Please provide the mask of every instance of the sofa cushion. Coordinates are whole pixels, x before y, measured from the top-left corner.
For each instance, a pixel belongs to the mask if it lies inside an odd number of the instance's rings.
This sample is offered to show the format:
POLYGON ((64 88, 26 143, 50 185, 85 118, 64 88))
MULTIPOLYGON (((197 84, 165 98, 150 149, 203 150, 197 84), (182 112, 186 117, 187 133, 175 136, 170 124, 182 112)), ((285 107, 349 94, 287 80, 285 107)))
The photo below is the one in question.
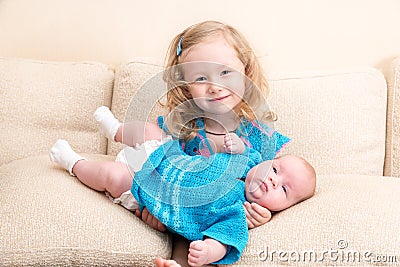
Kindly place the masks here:
POLYGON ((388 90, 387 127, 386 157, 385 162, 385 176, 393 176, 400 177, 400 58, 398 58, 393 61, 387 74, 388 90))
MULTIPOLYGON (((103 193, 95 191, 85 186, 58 166, 50 161, 47 155, 27 158, 11 162, 0 167, 0 178, 1 190, 0 199, 1 229, 0 266, 127 266, 152 266, 156 256, 169 257, 171 253, 170 235, 153 230, 139 219, 132 213, 120 206, 112 203, 103 193)), ((113 158, 105 156, 84 155, 93 160, 113 160, 113 158)))
POLYGON ((284 153, 292 153, 308 159, 316 169, 318 174, 350 174, 383 175, 383 169, 385 153, 386 117, 386 105, 387 93, 386 82, 381 72, 371 68, 366 68, 357 70, 298 74, 270 74, 270 81, 271 91, 268 102, 279 117, 275 124, 275 128, 291 137, 292 142, 284 153))
POLYGON ((264 225, 249 231, 249 241, 240 261, 230 266, 286 266, 290 265, 303 266, 344 266, 351 265, 364 266, 385 264, 396 265, 400 258, 400 226, 399 221, 400 203, 400 182, 398 178, 356 175, 331 175, 318 177, 317 184, 317 191, 314 197, 277 214, 273 215, 271 221, 264 225))
POLYGON ((97 126, 92 118, 92 114, 99 105, 110 105, 114 73, 108 66, 98 63, 82 62, 78 63, 70 62, 49 62, 30 60, 0 58, 0 129, 0 164, 29 156, 46 153, 57 138, 67 139, 79 151, 98 153, 106 153, 106 141, 98 134, 97 126))
MULTIPOLYGON (((115 81, 111 109, 115 116, 117 118, 121 121, 128 121, 134 119, 149 121, 155 123, 157 116, 165 113, 165 110, 158 104, 158 100, 164 97, 166 90, 162 77, 163 67, 150 61, 139 61, 120 65, 116 70, 115 77, 115 81)), ((114 142, 108 142, 108 155, 115 155, 122 149, 122 145, 114 142)))
MULTIPOLYGON (((280 119, 274 125, 276 129, 292 138, 292 143, 285 148, 284 153, 292 153, 304 157, 311 162, 319 174, 339 173, 344 174, 352 173, 370 175, 382 175, 385 155, 386 113, 386 82, 382 74, 374 68, 364 68, 356 70, 328 72, 292 74, 271 74, 269 79, 271 90, 268 103, 277 114, 280 119)), ((165 90, 160 73, 162 68, 153 64, 136 62, 122 65, 117 69, 113 97, 112 110, 120 120, 130 120, 128 118, 147 119, 154 122, 155 114, 162 114, 166 111, 161 109, 156 105, 156 97, 164 94, 165 90)), ((108 154, 115 155, 122 147, 115 144, 110 144, 108 154)))

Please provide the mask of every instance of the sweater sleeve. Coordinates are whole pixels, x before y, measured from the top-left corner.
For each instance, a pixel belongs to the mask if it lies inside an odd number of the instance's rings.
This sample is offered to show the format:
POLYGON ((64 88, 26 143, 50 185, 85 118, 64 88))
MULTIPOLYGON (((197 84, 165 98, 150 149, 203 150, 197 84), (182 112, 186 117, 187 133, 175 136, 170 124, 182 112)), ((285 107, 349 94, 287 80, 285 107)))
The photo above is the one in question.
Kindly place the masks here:
POLYGON ((227 251, 225 255, 222 259, 212 264, 230 264, 236 262, 240 257, 247 243, 248 239, 248 229, 246 220, 246 216, 244 210, 242 202, 238 201, 234 205, 226 207, 223 209, 219 210, 218 221, 214 222, 210 227, 202 232, 203 236, 211 238, 217 240, 223 244, 227 245, 227 251))
POLYGON ((276 155, 280 152, 282 148, 290 142, 290 138, 273 129, 269 128, 266 124, 255 121, 250 124, 247 128, 248 137, 249 141, 254 149, 260 152, 263 160, 270 160, 276 157, 276 155))

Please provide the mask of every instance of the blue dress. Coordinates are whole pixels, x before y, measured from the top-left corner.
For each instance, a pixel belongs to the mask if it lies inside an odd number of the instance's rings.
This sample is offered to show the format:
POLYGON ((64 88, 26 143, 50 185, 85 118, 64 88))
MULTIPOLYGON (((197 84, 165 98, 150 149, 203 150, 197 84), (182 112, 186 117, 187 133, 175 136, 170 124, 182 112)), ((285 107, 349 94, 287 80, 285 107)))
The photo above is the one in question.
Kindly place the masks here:
MULTIPOLYGON (((249 148, 253 148, 261 154, 263 160, 272 160, 276 155, 291 139, 272 129, 265 124, 256 120, 252 121, 242 118, 241 122, 235 132, 249 148)), ((204 124, 204 120, 199 117, 196 121, 196 125, 200 130, 194 138, 186 142, 180 140, 181 146, 185 153, 192 156, 197 155, 204 155, 209 156, 213 153, 210 145, 207 139, 204 124)), ((166 132, 166 134, 171 135, 165 124, 164 117, 159 116, 157 120, 158 126, 166 132)))
POLYGON ((183 236, 190 240, 203 240, 205 236, 219 241, 227 246, 227 254, 215 264, 229 264, 238 260, 248 240, 248 229, 245 212, 243 205, 245 198, 244 189, 245 185, 242 180, 250 169, 262 161, 260 154, 253 149, 246 149, 245 154, 235 155, 220 153, 214 154, 209 157, 201 156, 189 156, 184 153, 178 141, 174 140, 164 144, 151 154, 140 171, 135 174, 131 192, 141 206, 144 206, 171 231, 183 236))

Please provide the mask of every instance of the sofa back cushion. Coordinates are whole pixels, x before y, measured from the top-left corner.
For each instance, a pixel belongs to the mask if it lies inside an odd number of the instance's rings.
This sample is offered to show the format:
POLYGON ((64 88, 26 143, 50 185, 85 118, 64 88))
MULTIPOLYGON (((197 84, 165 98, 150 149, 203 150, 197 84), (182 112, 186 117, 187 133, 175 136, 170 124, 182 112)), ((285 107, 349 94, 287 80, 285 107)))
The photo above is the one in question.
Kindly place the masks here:
MULTIPOLYGON (((386 99, 387 92, 385 79, 379 71, 369 68, 359 70, 341 71, 318 73, 294 74, 271 74, 269 80, 271 92, 268 98, 268 103, 272 110, 276 112, 279 119, 274 125, 275 129, 292 138, 292 142, 282 151, 283 154, 290 153, 304 157, 314 166, 318 174, 345 173, 376 175, 382 175, 385 155, 386 99)), ((147 119, 154 122, 155 114, 161 114, 166 111, 158 108, 153 108, 155 96, 162 95, 165 90, 160 74, 162 67, 149 64, 133 62, 119 67, 116 73, 112 107, 112 111, 118 115, 120 120, 125 120, 130 118, 147 119)), ((107 153, 114 155, 122 148, 112 143, 107 153)))
POLYGON ((387 125, 386 157, 385 162, 385 176, 391 176, 400 177, 400 57, 394 60, 390 66, 389 70, 387 72, 388 92, 387 125))
MULTIPOLYGON (((148 60, 138 60, 138 61, 120 65, 116 70, 114 88, 112 100, 111 110, 117 119, 121 121, 128 121, 134 119, 147 121, 155 123, 158 115, 162 115, 166 112, 158 102, 158 100, 164 101, 166 90, 162 77, 163 72, 163 68, 159 63, 151 62, 148 60)), ((122 149, 122 145, 109 140, 107 152, 110 155, 116 155, 122 149)))
POLYGON ((269 97, 269 103, 274 111, 278 114, 279 119, 275 124, 275 128, 291 137, 292 142, 283 153, 292 153, 303 157, 310 161, 319 174, 352 174, 383 175, 383 169, 385 153, 386 113, 387 88, 385 78, 378 70, 370 68, 356 70, 312 73, 296 75, 282 74, 270 75, 271 93, 269 97))
POLYGON ((0 164, 7 163, 13 160, 43 153, 47 154, 51 146, 57 138, 67 139, 73 148, 81 152, 106 153, 106 141, 98 132, 96 124, 92 118, 92 114, 99 105, 110 105, 114 74, 106 65, 86 62, 77 63, 69 62, 48 62, 29 60, 0 58, 0 164))

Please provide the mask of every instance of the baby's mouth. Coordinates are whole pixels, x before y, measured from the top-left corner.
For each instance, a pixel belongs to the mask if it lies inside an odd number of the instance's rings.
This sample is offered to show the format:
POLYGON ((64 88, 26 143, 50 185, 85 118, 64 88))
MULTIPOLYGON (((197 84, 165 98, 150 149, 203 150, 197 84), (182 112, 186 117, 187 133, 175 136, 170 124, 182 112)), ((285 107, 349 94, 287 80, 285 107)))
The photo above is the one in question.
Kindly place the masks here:
POLYGON ((265 192, 268 192, 268 185, 265 181, 260 184, 260 189, 265 192))

